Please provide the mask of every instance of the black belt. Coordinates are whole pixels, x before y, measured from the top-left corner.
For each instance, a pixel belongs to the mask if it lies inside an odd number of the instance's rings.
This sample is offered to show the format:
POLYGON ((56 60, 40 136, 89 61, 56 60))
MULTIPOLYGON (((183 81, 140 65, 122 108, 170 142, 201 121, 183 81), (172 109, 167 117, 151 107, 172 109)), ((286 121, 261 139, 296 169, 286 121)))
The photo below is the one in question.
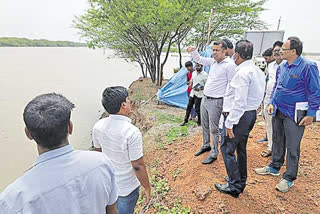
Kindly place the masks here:
POLYGON ((223 99, 223 97, 219 97, 215 98, 217 97, 212 97, 204 95, 207 99, 223 99))

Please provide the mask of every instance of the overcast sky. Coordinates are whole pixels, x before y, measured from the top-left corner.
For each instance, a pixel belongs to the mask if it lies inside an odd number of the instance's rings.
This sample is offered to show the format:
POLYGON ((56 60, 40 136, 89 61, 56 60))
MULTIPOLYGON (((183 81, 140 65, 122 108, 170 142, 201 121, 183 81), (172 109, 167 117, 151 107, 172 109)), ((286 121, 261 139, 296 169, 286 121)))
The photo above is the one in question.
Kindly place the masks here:
MULTIPOLYGON (((80 39, 76 30, 72 28, 72 21, 75 15, 83 13, 88 6, 87 0, 0 0, 0 37, 6 36, 25 37, 35 39, 42 38, 52 40, 62 40, 79 41, 80 39)), ((320 0, 269 0, 265 5, 266 10, 261 15, 262 20, 269 24, 268 30, 276 30, 280 15, 281 19, 280 29, 285 31, 285 38, 295 35, 299 37, 304 43, 304 51, 309 52, 320 52, 320 0)))

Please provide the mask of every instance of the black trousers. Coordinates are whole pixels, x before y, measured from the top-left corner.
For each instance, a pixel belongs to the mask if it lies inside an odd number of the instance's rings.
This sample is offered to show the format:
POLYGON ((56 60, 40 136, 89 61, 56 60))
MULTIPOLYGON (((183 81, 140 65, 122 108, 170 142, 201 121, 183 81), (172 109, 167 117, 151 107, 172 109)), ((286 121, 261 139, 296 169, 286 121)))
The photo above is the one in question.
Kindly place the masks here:
POLYGON ((276 115, 272 119, 273 134, 272 141, 273 139, 272 152, 272 157, 271 162, 269 166, 279 171, 282 165, 283 165, 286 151, 287 149, 286 167, 286 171, 283 175, 283 178, 289 181, 293 181, 296 179, 298 170, 300 153, 300 145, 302 137, 304 132, 305 126, 300 126, 295 123, 291 118, 283 114, 281 111, 277 110, 276 115))
POLYGON ((198 124, 202 123, 201 122, 200 107, 202 98, 196 97, 195 94, 192 98, 190 95, 188 103, 185 117, 184 121, 187 122, 188 122, 188 121, 193 105, 195 105, 195 109, 197 114, 198 120, 198 124))
POLYGON ((246 111, 240 119, 237 125, 233 126, 233 132, 235 137, 231 139, 225 135, 221 143, 221 151, 224 161, 227 173, 229 177, 229 185, 231 190, 240 194, 244 189, 246 185, 247 175, 247 158, 246 147, 248 139, 249 134, 253 127, 255 123, 256 119, 256 111, 255 110, 251 111, 246 111), (237 157, 235 156, 235 152, 237 152, 237 157))

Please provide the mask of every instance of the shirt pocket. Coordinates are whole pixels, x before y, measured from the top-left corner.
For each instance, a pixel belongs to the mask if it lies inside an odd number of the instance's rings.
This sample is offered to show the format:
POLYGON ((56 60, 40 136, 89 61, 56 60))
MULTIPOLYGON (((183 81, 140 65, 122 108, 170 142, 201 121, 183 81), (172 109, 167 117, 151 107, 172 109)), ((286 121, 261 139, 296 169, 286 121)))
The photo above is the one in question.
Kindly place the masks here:
POLYGON ((284 86, 289 89, 294 89, 296 87, 299 80, 299 76, 294 75, 290 75, 284 86))

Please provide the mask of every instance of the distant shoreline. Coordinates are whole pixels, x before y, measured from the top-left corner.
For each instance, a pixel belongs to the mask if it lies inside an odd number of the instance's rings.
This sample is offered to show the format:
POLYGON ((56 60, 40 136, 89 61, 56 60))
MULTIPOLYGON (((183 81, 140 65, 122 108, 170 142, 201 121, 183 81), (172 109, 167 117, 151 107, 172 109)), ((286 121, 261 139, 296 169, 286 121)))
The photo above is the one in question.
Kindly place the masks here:
POLYGON ((74 42, 68 41, 52 41, 44 39, 32 39, 13 37, 0 37, 0 47, 87 47, 87 44, 83 43, 74 42))

